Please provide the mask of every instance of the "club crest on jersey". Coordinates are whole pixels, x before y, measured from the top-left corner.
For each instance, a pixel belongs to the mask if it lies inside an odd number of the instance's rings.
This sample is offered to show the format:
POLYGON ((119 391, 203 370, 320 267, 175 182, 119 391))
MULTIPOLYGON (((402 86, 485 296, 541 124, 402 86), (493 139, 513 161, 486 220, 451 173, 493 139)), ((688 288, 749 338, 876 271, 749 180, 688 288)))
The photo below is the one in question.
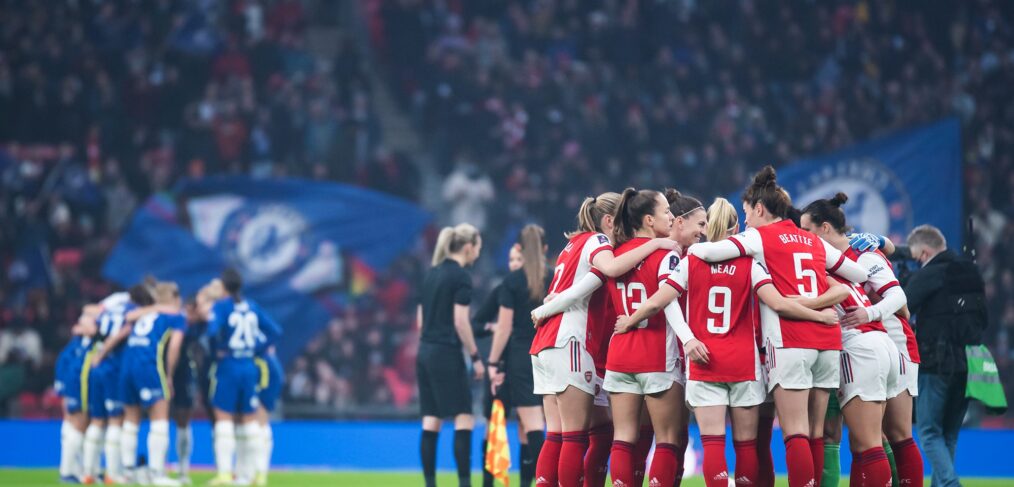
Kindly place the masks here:
POLYGON ((584 375, 586 382, 591 383, 592 379, 592 374, 590 371, 586 371, 584 374, 584 375))
POLYGON ((299 213, 284 205, 266 205, 253 207, 242 207, 228 216, 223 224, 220 242, 226 255, 231 262, 242 270, 244 276, 254 282, 265 281, 283 273, 297 269, 310 257, 310 242, 305 241, 309 233, 306 221, 299 213))
POLYGON ((856 159, 844 159, 816 170, 787 188, 794 197, 794 201, 804 205, 818 199, 831 197, 838 191, 848 194, 849 200, 842 208, 850 225, 863 231, 903 239, 913 225, 911 196, 899 177, 876 158, 865 157, 856 159))

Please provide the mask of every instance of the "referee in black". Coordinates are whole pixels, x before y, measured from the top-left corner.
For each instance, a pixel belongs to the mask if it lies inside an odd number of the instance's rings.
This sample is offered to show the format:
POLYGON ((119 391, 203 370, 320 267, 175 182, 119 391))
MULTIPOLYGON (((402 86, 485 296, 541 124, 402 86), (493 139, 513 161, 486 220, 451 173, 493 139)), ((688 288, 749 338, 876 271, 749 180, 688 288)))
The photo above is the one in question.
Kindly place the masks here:
POLYGON ((534 393, 534 383, 530 351, 535 334, 535 328, 531 318, 531 311, 540 305, 545 297, 551 275, 547 268, 544 230, 538 225, 529 224, 522 229, 519 241, 522 258, 522 267, 511 272, 504 280, 498 292, 498 318, 489 357, 489 374, 494 390, 500 387, 505 388, 512 405, 516 410, 527 448, 522 450, 521 475, 521 487, 530 487, 535 473, 535 465, 545 439, 545 422, 542 405, 542 397, 534 393))
POLYGON ((421 332, 420 343, 417 359, 417 371, 422 421, 420 452, 426 487, 436 486, 436 445, 443 418, 453 417, 455 426, 454 451, 460 486, 471 486, 471 438, 474 425, 471 388, 466 363, 462 356, 462 348, 469 356, 476 380, 482 380, 485 370, 476 346, 469 318, 469 307, 472 297, 471 277, 465 269, 479 257, 482 244, 478 230, 468 223, 442 229, 438 237, 432 260, 432 267, 423 281, 417 317, 421 332))

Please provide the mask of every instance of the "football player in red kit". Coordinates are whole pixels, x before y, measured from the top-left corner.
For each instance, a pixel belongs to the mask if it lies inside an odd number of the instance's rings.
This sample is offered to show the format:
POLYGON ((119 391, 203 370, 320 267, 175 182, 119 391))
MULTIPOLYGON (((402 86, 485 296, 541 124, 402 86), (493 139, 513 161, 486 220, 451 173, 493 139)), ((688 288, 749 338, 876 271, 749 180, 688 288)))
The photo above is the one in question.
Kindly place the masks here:
POLYGON ((877 251, 859 253, 849 247, 845 215, 841 208, 848 198, 844 193, 837 193, 833 198, 814 201, 803 210, 801 221, 802 227, 826 240, 864 268, 868 276, 865 288, 850 283, 851 296, 843 305, 850 313, 843 318, 843 350, 841 358, 841 385, 838 396, 845 422, 849 426, 850 444, 853 454, 852 477, 854 482, 860 478, 868 485, 882 485, 891 483, 891 470, 881 438, 886 432, 895 455, 900 484, 921 485, 923 480, 921 455, 912 438, 911 429, 912 395, 917 394, 915 379, 918 367, 911 360, 906 329, 911 332, 896 314, 903 312, 907 299, 886 259, 877 251), (903 341, 901 348, 889 335, 885 320, 889 320, 891 326, 903 341), (876 293, 880 301, 874 306, 867 293, 876 293))
MULTIPOLYGON (((617 333, 665 307, 666 314, 685 348, 688 359, 687 401, 694 409, 701 428, 701 437, 704 448, 704 476, 708 486, 727 486, 729 478, 725 460, 725 419, 727 410, 731 411, 737 462, 735 480, 738 485, 755 485, 758 471, 756 445, 758 410, 766 395, 760 371, 759 353, 755 338, 758 316, 754 303, 755 292, 764 303, 786 317, 837 326, 837 316, 831 309, 823 313, 813 311, 782 296, 772 284, 772 279, 763 266, 750 257, 738 257, 719 263, 710 264, 692 256, 681 262, 656 293, 631 316, 617 319, 617 333), (686 301, 686 322, 679 301, 686 301)), ((718 199, 708 211, 708 234, 711 241, 723 240, 738 227, 736 211, 725 199, 718 199)))
MULTIPOLYGON (((679 414, 679 404, 683 402, 683 386, 677 381, 680 370, 675 336, 663 313, 656 313, 630 327, 629 331, 613 335, 609 345, 604 386, 610 394, 615 433, 612 450, 611 471, 614 486, 629 486, 634 484, 634 445, 638 440, 642 401, 646 403, 656 439, 656 447, 649 476, 649 485, 670 486, 675 481, 679 414)), ((674 219, 663 195, 657 191, 626 189, 623 194, 616 215, 616 254, 621 255, 646 245, 653 237, 668 236, 674 219)), ((675 251, 656 250, 631 271, 610 281, 608 289, 617 312, 630 315, 640 307, 676 267, 680 257, 675 251)))
MULTIPOLYGON (((839 383, 839 352, 841 348, 841 332, 839 327, 828 327, 813 321, 770 316, 762 321, 769 381, 768 389, 774 393, 778 417, 785 439, 790 487, 806 487, 815 481, 815 467, 819 470, 823 462, 823 424, 830 390, 837 388, 839 383)), ((691 247, 690 254, 709 262, 719 262, 740 256, 752 256, 771 272, 774 286, 784 295, 799 295, 809 298, 817 297, 829 289, 826 272, 835 272, 853 282, 865 282, 866 274, 860 266, 844 257, 841 252, 810 233, 799 229, 792 221, 785 219, 792 205, 787 193, 777 184, 775 172, 771 166, 765 166, 742 195, 748 230, 721 242, 702 243, 691 247)), ((774 312, 762 309, 762 314, 774 312)))
POLYGON ((622 256, 614 256, 612 243, 608 235, 613 231, 613 217, 620 199, 617 193, 606 193, 584 201, 578 215, 578 229, 568 235, 568 244, 558 257, 549 291, 552 299, 532 312, 533 322, 539 327, 531 348, 535 393, 542 395, 548 434, 536 466, 536 485, 563 486, 604 485, 613 431, 608 409, 608 400, 602 388, 605 365, 605 352, 612 329, 612 304, 602 284, 607 278, 625 273, 654 251, 673 249, 676 243, 664 238, 656 238, 641 248, 622 256))

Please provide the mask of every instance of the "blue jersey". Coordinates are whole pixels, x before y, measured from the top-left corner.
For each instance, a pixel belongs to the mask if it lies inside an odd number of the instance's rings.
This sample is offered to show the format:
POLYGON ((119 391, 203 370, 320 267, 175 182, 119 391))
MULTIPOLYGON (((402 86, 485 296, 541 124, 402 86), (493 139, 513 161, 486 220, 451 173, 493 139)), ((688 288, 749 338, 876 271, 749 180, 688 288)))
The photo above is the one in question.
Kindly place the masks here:
POLYGON ((265 313, 254 302, 244 299, 237 302, 230 298, 226 298, 217 302, 213 307, 206 334, 209 338, 213 352, 220 356, 230 356, 236 358, 252 358, 274 343, 281 332, 279 325, 265 313))
MULTIPOLYGON (((128 302, 120 306, 115 306, 104 309, 98 318, 98 332, 96 336, 97 340, 103 343, 120 332, 126 320, 126 315, 137 307, 132 303, 128 302)), ((126 347, 122 343, 114 349, 106 353, 105 360, 109 363, 118 366, 122 356, 122 352, 126 347)))
POLYGON ((143 362, 155 363, 160 367, 164 366, 165 348, 173 332, 177 331, 184 332, 186 327, 185 317, 181 314, 150 313, 143 316, 134 323, 131 333, 127 341, 126 351, 124 353, 127 366, 143 362))

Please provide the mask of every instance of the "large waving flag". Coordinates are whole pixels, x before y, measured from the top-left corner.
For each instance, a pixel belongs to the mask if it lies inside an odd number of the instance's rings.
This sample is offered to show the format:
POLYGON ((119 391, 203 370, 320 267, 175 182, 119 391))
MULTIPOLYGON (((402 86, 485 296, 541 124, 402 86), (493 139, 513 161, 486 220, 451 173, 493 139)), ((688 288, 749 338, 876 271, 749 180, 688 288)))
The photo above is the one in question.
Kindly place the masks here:
POLYGON ((232 176, 181 182, 171 193, 154 196, 136 214, 107 260, 103 272, 108 279, 125 286, 138 282, 147 274, 178 282, 184 295, 191 295, 227 267, 239 269, 245 280, 245 294, 262 305, 286 330, 277 350, 285 362, 296 354, 329 320, 329 295, 350 292, 346 268, 353 267, 353 277, 381 269, 412 245, 431 217, 417 206, 389 195, 350 186, 294 179, 261 180, 232 176), (347 267, 346 260, 351 258, 355 264, 347 267))
POLYGON ((485 459, 485 469, 493 475, 494 479, 499 480, 505 487, 509 486, 510 451, 507 436, 504 404, 499 398, 493 401, 491 416, 487 428, 487 447, 485 459))
MULTIPOLYGON (((960 127, 957 119, 948 119, 867 141, 826 155, 798 160, 778 169, 778 181, 791 195, 794 204, 800 208, 817 199, 830 197, 840 190, 850 197, 844 208, 848 224, 861 231, 890 236, 896 242, 904 242, 911 229, 920 224, 931 224, 939 228, 946 237, 951 248, 960 249, 962 240, 962 185, 960 127)), ((731 201, 738 206, 740 195, 736 194, 731 201)))

